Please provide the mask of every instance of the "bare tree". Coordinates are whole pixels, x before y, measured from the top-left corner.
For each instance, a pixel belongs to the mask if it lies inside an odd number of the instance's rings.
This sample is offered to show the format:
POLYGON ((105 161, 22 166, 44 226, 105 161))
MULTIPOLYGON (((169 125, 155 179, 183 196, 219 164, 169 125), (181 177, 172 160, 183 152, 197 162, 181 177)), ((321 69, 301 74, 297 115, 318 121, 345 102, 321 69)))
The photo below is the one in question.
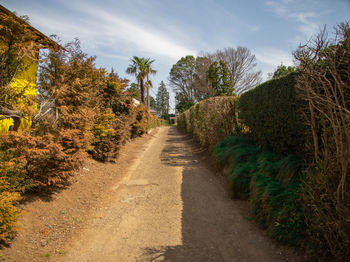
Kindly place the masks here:
POLYGON ((261 71, 253 71, 256 66, 256 57, 251 52, 248 48, 239 46, 236 49, 231 47, 216 51, 215 53, 211 55, 216 61, 222 60, 226 62, 229 68, 232 73, 232 76, 236 93, 239 94, 253 88, 261 83, 262 79, 261 75, 261 71))
POLYGON ((195 65, 195 73, 193 81, 193 86, 196 92, 196 97, 200 100, 209 97, 213 96, 213 90, 208 80, 207 75, 210 66, 213 61, 210 57, 206 56, 199 56, 196 58, 195 65))
POLYGON ((350 242, 350 189, 349 185, 350 161, 350 39, 350 27, 348 23, 339 25, 334 41, 329 40, 325 29, 314 38, 304 45, 299 47, 294 54, 295 58, 299 62, 297 84, 298 95, 306 101, 305 114, 305 121, 311 128, 312 138, 307 147, 312 149, 314 165, 307 170, 303 191, 305 203, 305 215, 309 236, 317 250, 323 249, 330 253, 334 261, 348 261, 350 256, 349 246, 350 242))
POLYGON ((304 46, 300 47, 295 53, 295 57, 300 63, 299 70, 302 74, 298 81, 299 92, 302 98, 308 102, 310 115, 309 116, 309 122, 312 129, 314 144, 314 157, 317 162, 324 158, 328 160, 333 157, 329 151, 328 145, 335 144, 335 154, 341 177, 337 190, 337 201, 344 200, 346 191, 345 183, 350 164, 350 153, 349 149, 350 141, 350 128, 349 130, 350 116, 349 103, 350 73, 348 68, 350 57, 350 29, 349 24, 343 24, 339 26, 334 44, 328 41, 325 29, 312 41, 304 46), (322 150, 319 141, 324 143, 322 150), (322 129, 322 137, 319 137, 322 129))

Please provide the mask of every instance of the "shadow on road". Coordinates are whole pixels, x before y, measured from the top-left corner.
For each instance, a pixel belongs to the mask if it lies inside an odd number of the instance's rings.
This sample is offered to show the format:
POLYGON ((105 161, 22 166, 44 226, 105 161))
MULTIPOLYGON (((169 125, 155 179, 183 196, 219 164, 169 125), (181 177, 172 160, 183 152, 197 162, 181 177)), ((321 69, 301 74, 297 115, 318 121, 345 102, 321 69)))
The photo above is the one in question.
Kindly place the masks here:
POLYGON ((229 199, 228 193, 222 192, 223 188, 219 183, 212 183, 213 175, 207 168, 207 164, 210 159, 206 150, 202 149, 192 141, 190 137, 179 132, 174 126, 169 129, 168 138, 166 144, 161 154, 161 160, 163 164, 183 167, 183 179, 181 191, 181 195, 183 203, 182 224, 182 240, 183 244, 178 246, 166 246, 156 249, 152 248, 144 249, 144 254, 139 261, 224 261, 226 260, 235 261, 229 258, 224 258, 221 251, 226 248, 224 242, 227 244, 227 236, 231 234, 231 230, 228 226, 231 218, 225 214, 226 205, 219 200, 217 195, 223 195, 229 199))
POLYGON ((161 154, 161 162, 166 165, 183 167, 181 191, 181 197, 183 202, 182 221, 182 245, 174 246, 164 246, 156 248, 145 248, 139 261, 189 261, 193 262, 202 261, 300 261, 290 248, 280 247, 264 236, 264 233, 248 220, 249 214, 248 202, 230 199, 231 194, 227 185, 227 181, 215 174, 210 168, 211 160, 207 151, 199 147, 190 137, 179 132, 176 127, 171 127, 168 134, 168 138, 161 154))

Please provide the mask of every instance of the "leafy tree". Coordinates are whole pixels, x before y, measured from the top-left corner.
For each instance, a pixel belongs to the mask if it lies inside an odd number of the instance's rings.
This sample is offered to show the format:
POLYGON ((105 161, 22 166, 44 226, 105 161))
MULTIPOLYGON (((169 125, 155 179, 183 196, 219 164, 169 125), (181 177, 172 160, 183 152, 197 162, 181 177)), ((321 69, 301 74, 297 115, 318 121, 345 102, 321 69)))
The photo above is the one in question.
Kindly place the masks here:
POLYGON ((169 111, 169 94, 163 81, 161 81, 157 94, 156 101, 157 110, 161 113, 161 118, 166 119, 168 119, 169 111))
POLYGON ((233 95, 234 91, 232 78, 232 74, 231 74, 225 61, 221 60, 218 62, 214 61, 210 66, 207 72, 207 77, 209 81, 210 82, 215 96, 222 95, 233 95))
POLYGON ((190 107, 194 105, 194 103, 193 101, 189 101, 184 97, 183 93, 178 92, 175 96, 176 107, 175 107, 177 112, 180 113, 184 112, 185 111, 190 108, 190 107))
POLYGON ((140 88, 140 92, 141 102, 143 104, 145 104, 145 87, 147 90, 147 94, 148 92, 148 88, 151 87, 151 83, 149 79, 149 75, 152 74, 156 74, 156 70, 152 68, 152 63, 156 60, 152 60, 149 58, 142 58, 135 56, 131 59, 131 63, 132 62, 126 70, 126 73, 130 74, 135 76, 137 81, 140 88))
POLYGON ((154 97, 150 96, 150 108, 156 109, 157 108, 156 99, 155 101, 154 97))
POLYGON ((206 59, 197 59, 193 56, 187 56, 181 58, 177 63, 172 66, 170 73, 169 80, 170 84, 173 88, 176 94, 175 98, 176 102, 176 110, 181 113, 186 110, 190 107, 196 102, 204 98, 208 97, 211 92, 211 88, 208 84, 206 77, 206 73, 208 66, 205 64, 209 64, 206 59))
POLYGON ((35 124, 38 130, 42 130, 44 125, 49 128, 63 132, 65 135, 70 133, 69 141, 79 141, 74 147, 77 152, 81 149, 89 150, 93 137, 93 126, 95 118, 99 110, 100 102, 96 99, 100 97, 99 90, 104 89, 103 80, 105 72, 94 68, 95 57, 90 57, 80 49, 80 42, 77 38, 76 40, 64 46, 66 50, 50 51, 47 55, 47 59, 40 65, 38 89, 41 97, 41 101, 52 101, 44 111, 51 111, 41 119, 36 119, 35 124), (46 116, 53 116, 50 124, 46 116))
POLYGON ((169 80, 171 85, 176 93, 181 93, 181 99, 188 102, 193 103, 196 101, 195 90, 193 84, 194 79, 195 75, 195 63, 196 61, 194 56, 187 56, 181 58, 177 63, 172 66, 170 73, 169 80))
POLYGON ((277 67, 277 68, 274 72, 272 76, 272 79, 274 79, 286 76, 287 75, 290 73, 295 71, 295 67, 291 66, 288 66, 288 67, 282 64, 277 67))
POLYGON ((136 99, 139 100, 140 100, 140 90, 137 84, 135 83, 131 83, 129 88, 127 89, 131 97, 136 99))

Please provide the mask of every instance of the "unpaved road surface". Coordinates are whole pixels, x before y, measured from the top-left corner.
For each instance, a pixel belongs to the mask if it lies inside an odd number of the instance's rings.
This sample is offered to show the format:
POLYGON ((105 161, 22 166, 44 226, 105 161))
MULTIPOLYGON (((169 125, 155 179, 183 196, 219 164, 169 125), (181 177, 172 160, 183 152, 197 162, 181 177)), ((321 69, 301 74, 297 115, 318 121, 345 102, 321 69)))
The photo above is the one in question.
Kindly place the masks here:
POLYGON ((70 187, 54 195, 49 199, 35 199, 23 207, 23 215, 20 221, 21 230, 9 248, 2 250, 4 261, 73 261, 90 262, 166 261, 301 261, 290 248, 277 245, 249 220, 248 202, 232 200, 226 179, 213 171, 208 153, 201 149, 187 136, 182 134, 174 127, 164 127, 154 131, 149 135, 131 142, 122 151, 116 163, 103 164, 93 161, 87 162, 86 167, 77 173, 76 180, 70 187))
POLYGON ((241 207, 229 198, 227 191, 217 177, 206 165, 207 158, 202 159, 198 147, 192 144, 187 137, 179 133, 175 127, 160 129, 148 143, 142 153, 132 162, 123 180, 113 186, 113 196, 110 200, 91 222, 91 226, 80 235, 72 242, 66 256, 61 261, 268 261, 297 260, 294 256, 283 249, 278 248, 253 225, 242 216, 241 207))

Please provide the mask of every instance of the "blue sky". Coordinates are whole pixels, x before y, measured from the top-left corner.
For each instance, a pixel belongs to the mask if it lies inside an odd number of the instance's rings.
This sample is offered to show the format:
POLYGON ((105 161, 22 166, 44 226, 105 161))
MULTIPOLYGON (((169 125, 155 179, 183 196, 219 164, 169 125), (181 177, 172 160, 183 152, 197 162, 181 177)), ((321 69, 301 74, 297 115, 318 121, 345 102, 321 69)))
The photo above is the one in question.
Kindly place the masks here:
MULTIPOLYGON (((160 81, 167 83, 168 76, 171 66, 183 56, 191 54, 196 55, 202 51, 209 52, 226 47, 232 47, 243 46, 249 48, 256 56, 258 64, 257 68, 262 70, 265 80, 268 73, 272 72, 279 64, 292 65, 293 61, 291 53, 301 43, 305 43, 310 37, 318 32, 326 24, 330 32, 337 23, 350 20, 350 0, 206 0, 101 0, 97 1, 87 0, 0 0, 0 4, 12 11, 16 11, 20 15, 29 15, 32 25, 46 35, 55 34, 59 36, 64 43, 72 40, 77 36, 81 41, 83 51, 91 55, 97 56, 96 65, 109 69, 113 67, 120 76, 133 80, 125 71, 130 61, 131 57, 135 55, 155 59, 154 66, 158 73, 152 79, 154 87, 150 95, 155 94, 160 81)), ((172 98, 171 107, 175 106, 172 98)))

